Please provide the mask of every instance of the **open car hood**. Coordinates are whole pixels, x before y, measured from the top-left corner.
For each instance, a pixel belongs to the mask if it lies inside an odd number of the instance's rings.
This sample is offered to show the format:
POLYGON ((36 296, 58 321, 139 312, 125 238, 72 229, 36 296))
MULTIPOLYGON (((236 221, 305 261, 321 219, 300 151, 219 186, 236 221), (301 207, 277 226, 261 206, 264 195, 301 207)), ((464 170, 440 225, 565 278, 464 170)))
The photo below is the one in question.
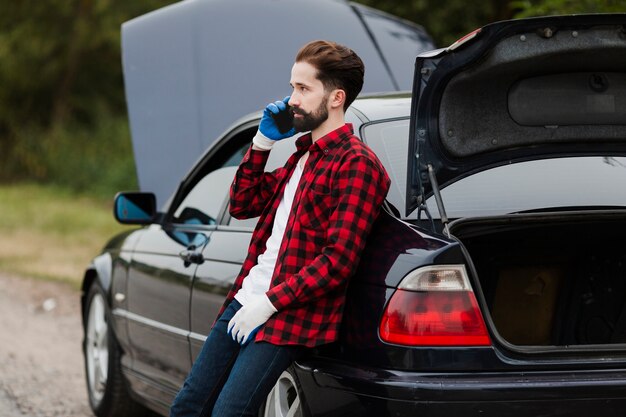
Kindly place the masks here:
POLYGON ((228 127, 242 116, 262 109, 267 103, 284 97, 290 93, 289 81, 291 68, 298 49, 306 42, 317 39, 327 39, 348 45, 360 55, 367 67, 363 92, 410 90, 414 59, 419 53, 433 48, 432 41, 421 27, 360 5, 338 0, 185 0, 124 23, 122 27, 122 48, 125 89, 139 184, 142 190, 154 192, 160 206, 207 147, 228 127))
POLYGON ((558 16, 499 22, 484 27, 448 48, 420 55, 416 60, 410 130, 406 209, 407 216, 436 191, 464 177, 489 168, 518 161, 579 155, 626 155, 626 14, 558 16))

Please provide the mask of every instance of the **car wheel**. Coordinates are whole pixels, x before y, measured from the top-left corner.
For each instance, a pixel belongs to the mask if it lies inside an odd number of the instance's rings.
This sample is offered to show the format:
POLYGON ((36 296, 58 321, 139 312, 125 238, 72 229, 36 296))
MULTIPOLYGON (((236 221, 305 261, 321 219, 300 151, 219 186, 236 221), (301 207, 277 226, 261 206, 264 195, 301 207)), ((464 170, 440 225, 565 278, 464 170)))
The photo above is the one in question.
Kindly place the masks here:
POLYGON ((132 400, 129 395, 126 382, 121 372, 120 355, 120 348, 115 339, 110 320, 109 308, 106 302, 106 296, 100 285, 96 283, 90 287, 85 305, 84 316, 84 339, 83 350, 89 402, 94 414, 99 417, 120 417, 143 416, 151 413, 132 400))
POLYGON ((267 397, 259 415, 263 417, 303 417, 302 396, 300 392, 299 386, 293 372, 292 367, 283 372, 267 397))

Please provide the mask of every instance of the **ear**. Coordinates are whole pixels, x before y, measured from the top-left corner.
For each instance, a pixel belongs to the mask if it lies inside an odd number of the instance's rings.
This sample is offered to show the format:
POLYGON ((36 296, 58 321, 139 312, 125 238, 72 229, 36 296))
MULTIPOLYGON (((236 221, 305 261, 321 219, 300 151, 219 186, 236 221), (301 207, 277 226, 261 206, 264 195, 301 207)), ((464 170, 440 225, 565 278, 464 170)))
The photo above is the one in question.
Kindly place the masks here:
POLYGON ((346 94, 344 90, 340 89, 336 89, 331 92, 330 99, 330 104, 331 108, 342 108, 342 110, 346 99, 346 94))

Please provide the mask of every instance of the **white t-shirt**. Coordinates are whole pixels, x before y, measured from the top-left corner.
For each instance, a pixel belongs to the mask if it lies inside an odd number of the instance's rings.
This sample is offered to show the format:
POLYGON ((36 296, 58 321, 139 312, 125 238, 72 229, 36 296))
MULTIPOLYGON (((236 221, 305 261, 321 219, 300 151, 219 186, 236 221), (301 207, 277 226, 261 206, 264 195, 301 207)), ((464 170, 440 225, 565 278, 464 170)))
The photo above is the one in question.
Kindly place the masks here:
POLYGON ((252 267, 248 275, 243 281, 242 286, 235 296, 237 301, 244 305, 255 297, 265 294, 269 289, 270 283, 276 264, 278 253, 284 234, 296 191, 302 175, 302 170, 299 163, 296 167, 291 177, 286 185, 284 192, 277 210, 271 234, 267 241, 265 252, 258 256, 256 265, 252 267))

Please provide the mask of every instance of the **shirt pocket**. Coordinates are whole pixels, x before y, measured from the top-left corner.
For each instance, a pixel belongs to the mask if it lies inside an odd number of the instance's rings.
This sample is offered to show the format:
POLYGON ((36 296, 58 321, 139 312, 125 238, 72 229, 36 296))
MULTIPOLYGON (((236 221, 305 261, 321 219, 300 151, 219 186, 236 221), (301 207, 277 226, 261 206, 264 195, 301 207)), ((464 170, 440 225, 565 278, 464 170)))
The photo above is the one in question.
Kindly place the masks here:
POLYGON ((325 233, 329 225, 329 220, 332 208, 332 197, 330 188, 323 184, 316 184, 314 183, 303 193, 300 211, 299 221, 302 227, 320 233, 325 233))

